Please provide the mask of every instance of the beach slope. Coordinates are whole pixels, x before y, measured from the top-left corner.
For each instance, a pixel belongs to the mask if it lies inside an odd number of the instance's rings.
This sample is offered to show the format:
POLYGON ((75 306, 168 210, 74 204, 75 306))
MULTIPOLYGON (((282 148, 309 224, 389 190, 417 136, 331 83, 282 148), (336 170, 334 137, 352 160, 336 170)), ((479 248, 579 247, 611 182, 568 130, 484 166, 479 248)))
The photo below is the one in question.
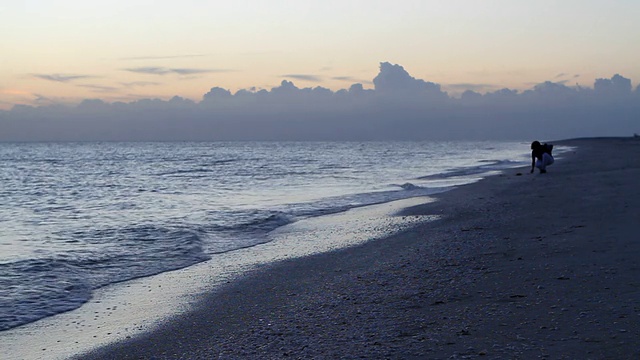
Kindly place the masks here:
POLYGON ((441 219, 386 238, 348 249, 281 262, 252 273, 204 299, 194 311, 170 320, 153 332, 85 354, 80 359, 271 359, 294 358, 440 359, 457 358, 520 359, 640 359, 640 203, 640 140, 629 138, 569 140, 561 144, 576 147, 559 158, 546 174, 529 174, 529 169, 514 169, 436 196, 438 201, 405 210, 400 216, 441 215, 441 219))

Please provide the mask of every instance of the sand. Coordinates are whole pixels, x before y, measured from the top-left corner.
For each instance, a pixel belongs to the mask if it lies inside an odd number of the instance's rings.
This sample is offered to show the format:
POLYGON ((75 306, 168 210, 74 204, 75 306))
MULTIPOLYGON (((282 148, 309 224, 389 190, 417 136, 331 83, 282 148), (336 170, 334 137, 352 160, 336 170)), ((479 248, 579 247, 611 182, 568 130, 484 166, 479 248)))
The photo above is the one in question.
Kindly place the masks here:
POLYGON ((169 320, 156 330, 78 357, 82 359, 421 359, 477 358, 496 359, 640 359, 640 181, 640 139, 574 139, 561 144, 577 147, 557 160, 546 174, 529 174, 529 169, 515 169, 436 196, 436 202, 406 209, 400 216, 441 215, 440 220, 426 223, 386 238, 350 248, 302 258, 285 260, 253 271, 204 298, 193 310, 169 320))

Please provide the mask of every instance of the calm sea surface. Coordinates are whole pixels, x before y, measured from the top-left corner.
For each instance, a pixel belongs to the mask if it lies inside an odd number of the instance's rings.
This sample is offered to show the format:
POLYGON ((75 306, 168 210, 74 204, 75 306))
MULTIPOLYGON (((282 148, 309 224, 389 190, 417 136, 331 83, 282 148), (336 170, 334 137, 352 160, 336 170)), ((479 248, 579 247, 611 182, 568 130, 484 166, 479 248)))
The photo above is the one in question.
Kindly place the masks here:
POLYGON ((274 142, 177 143, 0 143, 0 325, 0 331, 81 306, 90 298, 92 290, 108 284, 185 267, 206 260, 215 261, 215 254, 265 243, 269 231, 299 219, 344 211, 356 207, 429 194, 476 179, 492 171, 525 164, 528 160, 528 145, 523 143, 452 142, 274 142))

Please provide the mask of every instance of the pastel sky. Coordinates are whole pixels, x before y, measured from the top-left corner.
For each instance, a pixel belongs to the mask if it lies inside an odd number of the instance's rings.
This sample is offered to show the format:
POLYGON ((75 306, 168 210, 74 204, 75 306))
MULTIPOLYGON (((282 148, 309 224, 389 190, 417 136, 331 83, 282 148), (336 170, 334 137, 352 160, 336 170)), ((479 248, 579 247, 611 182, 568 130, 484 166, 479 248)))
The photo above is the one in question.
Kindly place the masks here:
POLYGON ((336 90, 358 83, 370 88, 381 61, 400 64, 415 77, 438 83, 452 95, 467 89, 485 92, 505 87, 522 90, 547 80, 592 87, 595 78, 608 78, 617 73, 631 79, 635 88, 640 78, 640 1, 634 0, 399 0, 389 1, 367 0, 243 0, 225 1, 183 0, 179 1, 115 0, 101 2, 74 0, 20 0, 0 3, 0 109, 9 109, 15 104, 44 105, 54 103, 74 104, 86 98, 128 102, 142 98, 169 98, 176 95, 198 101, 211 87, 218 86, 234 91, 255 87, 270 89, 286 78, 300 87, 320 86, 336 90))

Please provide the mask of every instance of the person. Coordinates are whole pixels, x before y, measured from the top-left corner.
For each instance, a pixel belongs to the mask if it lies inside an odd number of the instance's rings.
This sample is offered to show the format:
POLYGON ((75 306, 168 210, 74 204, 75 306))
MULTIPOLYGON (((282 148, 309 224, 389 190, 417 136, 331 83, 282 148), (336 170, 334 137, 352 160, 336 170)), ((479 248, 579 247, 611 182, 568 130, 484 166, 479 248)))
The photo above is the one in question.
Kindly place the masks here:
POLYGON ((554 163, 554 159, 551 153, 554 145, 546 144, 542 144, 538 141, 533 141, 531 145, 532 153, 532 160, 531 173, 533 173, 536 166, 539 169, 541 174, 546 173, 546 167, 554 163))

